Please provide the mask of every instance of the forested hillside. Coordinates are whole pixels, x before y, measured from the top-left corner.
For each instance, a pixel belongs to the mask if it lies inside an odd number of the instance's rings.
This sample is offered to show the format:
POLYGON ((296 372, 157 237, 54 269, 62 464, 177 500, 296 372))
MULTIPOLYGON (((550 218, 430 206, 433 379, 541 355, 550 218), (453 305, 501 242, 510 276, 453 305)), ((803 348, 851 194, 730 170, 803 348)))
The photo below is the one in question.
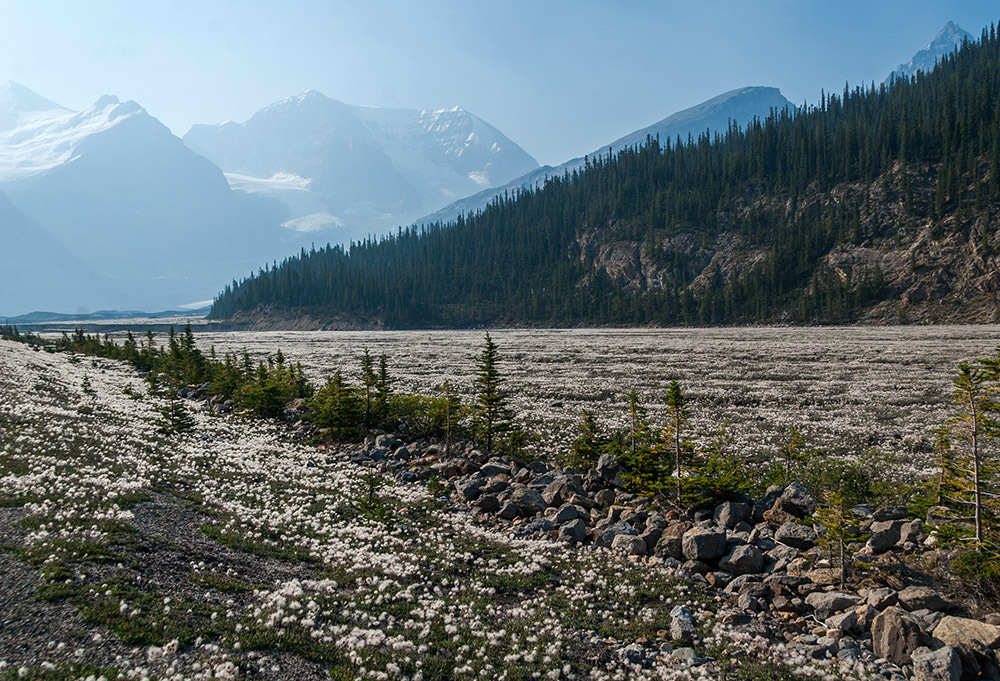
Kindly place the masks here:
POLYGON ((215 301, 211 316, 273 324, 414 326, 630 324, 721 324, 754 322, 949 321, 996 321, 999 276, 996 231, 1000 207, 1000 44, 994 27, 947 58, 930 74, 823 96, 819 106, 795 113, 785 110, 724 135, 684 140, 649 139, 643 146, 588 160, 584 170, 549 180, 543 188, 498 199, 484 211, 451 224, 405 229, 383 240, 304 252, 229 287, 215 301))

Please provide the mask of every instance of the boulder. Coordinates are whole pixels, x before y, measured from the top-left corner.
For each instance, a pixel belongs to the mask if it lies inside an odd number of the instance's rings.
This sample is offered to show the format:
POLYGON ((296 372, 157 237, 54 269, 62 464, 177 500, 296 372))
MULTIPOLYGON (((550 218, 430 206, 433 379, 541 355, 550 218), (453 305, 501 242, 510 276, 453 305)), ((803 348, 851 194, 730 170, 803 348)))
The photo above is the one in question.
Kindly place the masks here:
POLYGON ((819 591, 808 594, 805 599, 806 604, 814 609, 816 618, 820 620, 824 620, 828 618, 838 611, 842 611, 857 606, 861 599, 855 595, 838 592, 829 592, 819 591))
POLYGON ((603 454, 599 459, 595 468, 598 477, 606 484, 618 488, 624 488, 624 482, 622 478, 623 468, 618 461, 617 458, 610 454, 603 454))
POLYGON ((751 510, 749 505, 737 502, 724 502, 716 507, 713 516, 715 524, 732 530, 736 525, 745 520, 749 515, 751 510))
POLYGON ((547 509, 546 516, 554 523, 558 525, 579 518, 587 517, 589 514, 582 508, 569 503, 564 503, 557 509, 547 509), (551 512, 551 517, 548 516, 551 512))
POLYGON ((524 485, 515 486, 510 498, 510 502, 515 504, 520 514, 526 517, 530 517, 545 510, 547 506, 541 495, 536 491, 524 485))
POLYGON ((582 543, 586 537, 586 523, 581 519, 576 519, 568 522, 561 526, 558 533, 558 538, 563 541, 570 543, 582 543))
POLYGON ((840 614, 830 616, 823 622, 827 630, 833 630, 841 632, 849 632, 857 626, 858 622, 858 615, 854 610, 850 610, 840 614))
POLYGON ((617 522, 601 530, 595 537, 594 542, 596 546, 608 548, 612 547, 615 538, 621 535, 634 536, 638 534, 634 528, 626 523, 622 522, 617 522))
POLYGON ((900 527, 900 538, 897 545, 902 546, 909 542, 917 545, 921 543, 927 536, 923 526, 923 521, 916 519, 909 522, 903 523, 900 527))
POLYGON ((595 505, 601 508, 606 508, 611 506, 615 503, 616 495, 614 491, 610 489, 601 489, 594 497, 595 505))
POLYGON ((929 642, 918 621, 912 615, 897 607, 891 605, 873 619, 871 630, 873 651, 877 656, 882 657, 899 666, 911 664, 911 653, 929 642))
POLYGON ((643 555, 646 551, 646 545, 640 537, 632 535, 620 534, 614 537, 611 547, 613 552, 625 555, 643 555))
POLYGON ((879 522, 901 520, 905 520, 909 515, 907 507, 887 507, 889 508, 877 509, 872 515, 872 521, 879 522))
POLYGON ((485 494, 487 495, 482 495, 472 504, 477 507, 481 511, 485 513, 495 513, 500 510, 500 504, 497 497, 492 494, 485 494))
POLYGON ((689 642, 695 639, 696 630, 693 616, 689 609, 682 605, 678 605, 673 608, 670 613, 671 618, 670 635, 672 640, 689 642))
POLYGON ((685 558, 702 562, 715 559, 724 555, 726 548, 726 535, 725 530, 718 528, 695 527, 685 532, 682 538, 682 551, 685 558))
POLYGON ((898 595, 895 590, 888 588, 878 588, 870 591, 867 596, 866 600, 869 605, 880 611, 884 610, 888 607, 898 604, 898 595))
POLYGON ((950 646, 946 646, 937 650, 923 649, 913 652, 912 657, 913 679, 917 681, 960 681, 963 669, 961 659, 956 649, 950 646))
POLYGON ((805 486, 798 482, 794 482, 787 486, 782 494, 776 502, 776 508, 780 501, 781 510, 783 510, 799 517, 805 517, 813 514, 817 507, 817 501, 805 486))
POLYGON ((813 547, 816 542, 816 533, 813 528, 796 522, 787 522, 779 527, 775 533, 775 540, 780 543, 802 550, 807 550, 813 547))
POLYGON ((517 505, 509 501, 502 505, 500 509, 497 513, 498 517, 504 520, 512 520, 519 515, 519 510, 517 505))
POLYGON ((778 529, 783 525, 796 520, 796 516, 789 512, 785 511, 780 508, 781 500, 779 499, 773 508, 765 511, 762 515, 765 522, 772 528, 778 529))
POLYGON ((720 561, 719 566, 722 569, 734 575, 756 574, 762 571, 764 564, 764 556, 755 546, 749 545, 739 545, 734 547, 730 553, 720 561))
POLYGON ((969 641, 978 641, 990 648, 1000 647, 1000 627, 976 620, 962 617, 945 616, 937 624, 932 633, 934 638, 939 640, 947 646, 957 647, 969 641))
POLYGON ((454 487, 461 497, 466 501, 474 501, 480 494, 481 480, 476 477, 471 479, 459 479, 454 482, 454 487))
POLYGON ((899 603, 902 607, 911 612, 919 610, 928 610, 933 612, 937 612, 949 609, 953 605, 941 596, 934 590, 928 587, 910 586, 898 592, 898 597, 899 603))
POLYGON ((663 531, 660 527, 652 526, 647 524, 646 529, 641 533, 640 537, 644 542, 648 550, 652 550, 656 548, 663 531))
POLYGON ((568 502, 572 496, 578 494, 583 495, 583 489, 579 476, 571 475, 560 475, 547 485, 541 494, 547 505, 556 507, 568 502))
POLYGON ((888 523, 887 527, 876 529, 877 523, 873 523, 873 531, 866 545, 867 552, 876 555, 884 553, 896 545, 900 540, 900 527, 896 522, 888 523))
POLYGON ((663 530, 655 548, 655 553, 671 557, 679 560, 684 558, 683 549, 682 538, 684 534, 690 527, 689 523, 683 522, 676 522, 669 525, 663 530))

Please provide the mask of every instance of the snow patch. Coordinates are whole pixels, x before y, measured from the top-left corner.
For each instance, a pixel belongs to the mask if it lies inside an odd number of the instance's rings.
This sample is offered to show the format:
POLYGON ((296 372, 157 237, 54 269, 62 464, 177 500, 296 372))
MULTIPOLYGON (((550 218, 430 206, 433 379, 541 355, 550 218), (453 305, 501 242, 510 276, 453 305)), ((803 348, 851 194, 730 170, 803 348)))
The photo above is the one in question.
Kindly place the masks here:
POLYGON ((345 223, 337 217, 328 213, 316 213, 289 220, 280 225, 284 228, 293 231, 307 233, 311 233, 318 232, 330 229, 341 229, 346 227, 345 223))

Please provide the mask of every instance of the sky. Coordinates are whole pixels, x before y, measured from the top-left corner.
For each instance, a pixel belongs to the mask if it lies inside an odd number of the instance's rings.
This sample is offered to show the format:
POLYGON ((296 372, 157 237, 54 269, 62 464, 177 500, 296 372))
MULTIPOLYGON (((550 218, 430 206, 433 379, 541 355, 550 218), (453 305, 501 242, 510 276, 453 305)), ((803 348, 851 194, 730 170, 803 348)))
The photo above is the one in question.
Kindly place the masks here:
POLYGON ((775 86, 794 103, 817 102, 821 91, 880 80, 931 40, 949 19, 978 37, 983 27, 1000 19, 997 0, 929 1, 692 0, 688 2, 633 0, 429 0, 336 2, 332 0, 175 0, 109 1, 0 0, 0 82, 11 79, 68 108, 83 109, 105 93, 137 101, 181 137, 192 124, 245 120, 265 105, 311 89, 351 104, 427 109, 462 106, 501 130, 543 164, 558 164, 723 92, 750 85, 775 86))

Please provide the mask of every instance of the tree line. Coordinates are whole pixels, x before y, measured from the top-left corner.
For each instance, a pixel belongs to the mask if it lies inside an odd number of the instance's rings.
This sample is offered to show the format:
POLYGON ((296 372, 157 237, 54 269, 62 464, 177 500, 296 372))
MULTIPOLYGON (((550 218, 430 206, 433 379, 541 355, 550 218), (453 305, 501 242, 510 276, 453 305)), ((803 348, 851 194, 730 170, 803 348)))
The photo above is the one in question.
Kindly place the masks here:
MULTIPOLYGON (((503 194, 481 211, 450 223, 408 227, 383 238, 304 251, 226 287, 212 304, 212 318, 302 309, 325 318, 398 327, 611 324, 707 324, 773 321, 847 322, 886 295, 884 273, 876 266, 843 274, 824 267, 823 256, 839 245, 868 244, 900 235, 900 220, 932 224, 931 236, 941 240, 951 231, 967 231, 977 217, 988 216, 1000 197, 1000 42, 992 26, 977 40, 944 57, 932 72, 822 95, 819 105, 775 112, 742 128, 732 124, 724 133, 672 140, 648 139, 645 144, 587 159, 581 169, 550 178, 541 187, 503 194), (663 282, 643 288, 594 266, 592 249, 618 243, 635 243, 664 276, 663 282), (690 248, 710 247, 721 235, 758 258, 736 277, 692 261, 690 248), (886 218, 883 206, 899 205, 903 218, 886 218), (856 187, 873 187, 878 201, 856 187)), ((978 246, 987 254, 997 249, 992 225, 978 246)))

